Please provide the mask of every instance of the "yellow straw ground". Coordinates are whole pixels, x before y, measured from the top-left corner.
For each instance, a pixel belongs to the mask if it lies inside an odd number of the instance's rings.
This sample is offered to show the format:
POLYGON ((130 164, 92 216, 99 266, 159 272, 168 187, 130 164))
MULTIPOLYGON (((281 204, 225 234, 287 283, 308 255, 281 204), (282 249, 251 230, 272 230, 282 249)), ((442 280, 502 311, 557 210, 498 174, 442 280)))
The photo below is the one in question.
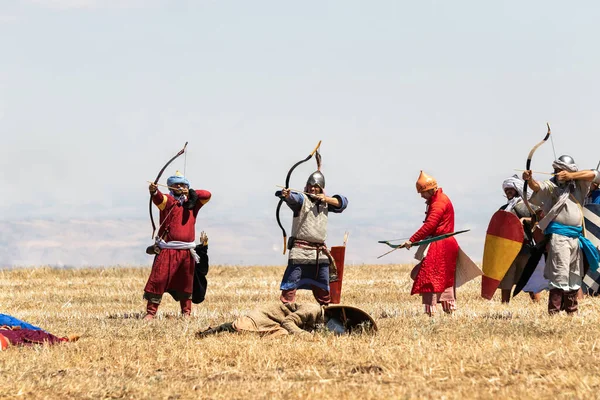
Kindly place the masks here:
MULTIPOLYGON (((410 297, 409 265, 346 267, 342 303, 360 306, 375 318, 381 330, 375 335, 342 337, 320 334, 308 339, 297 337, 262 339, 256 336, 224 334, 200 340, 194 337, 195 332, 208 326, 229 321, 251 308, 278 300, 278 286, 284 267, 210 267, 207 301, 194 309, 191 319, 177 319, 178 304, 166 297, 160 309, 158 320, 147 322, 134 318, 143 310, 142 291, 149 268, 116 268, 73 270, 58 270, 43 268, 0 271, 0 310, 40 326, 57 335, 82 334, 80 341, 52 347, 12 348, 0 354, 0 398, 145 398, 168 399, 203 398, 226 399, 272 398, 367 399, 412 398, 489 398, 500 396, 511 398, 598 398, 600 391, 600 299, 584 299, 579 315, 571 318, 563 315, 552 318, 546 315, 546 294, 540 304, 533 304, 522 294, 508 306, 479 299, 479 280, 469 283, 458 291, 458 311, 454 317, 440 316, 430 319, 423 315, 418 297, 410 297)), ((309 292, 301 292, 298 301, 313 301, 309 292)))

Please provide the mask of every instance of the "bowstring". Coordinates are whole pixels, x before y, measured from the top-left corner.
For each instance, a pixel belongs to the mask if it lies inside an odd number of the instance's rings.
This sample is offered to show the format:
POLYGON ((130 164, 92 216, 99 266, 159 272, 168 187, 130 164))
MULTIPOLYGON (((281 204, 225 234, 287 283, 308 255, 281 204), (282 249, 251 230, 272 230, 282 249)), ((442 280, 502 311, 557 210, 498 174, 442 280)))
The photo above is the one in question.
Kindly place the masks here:
POLYGON ((553 138, 553 135, 550 135, 551 142, 554 155, 554 156, 556 162, 557 158, 554 144, 553 138))
MULTIPOLYGON (((175 207, 174 205, 169 212, 168 212, 163 221, 163 223, 160 223, 157 228, 157 238, 158 236, 158 232, 162 226, 163 225, 168 221, 168 219, 175 207)), ((187 148, 184 153, 184 171, 183 176, 186 177, 187 157, 187 152, 188 154, 187 148)))
POLYGON ((188 152, 186 148, 186 151, 184 153, 184 172, 183 176, 187 178, 186 172, 187 162, 187 154, 188 152))
POLYGON ((396 241, 407 240, 410 238, 408 237, 404 237, 406 238, 402 238, 394 239, 386 240, 386 242, 391 242, 396 241))

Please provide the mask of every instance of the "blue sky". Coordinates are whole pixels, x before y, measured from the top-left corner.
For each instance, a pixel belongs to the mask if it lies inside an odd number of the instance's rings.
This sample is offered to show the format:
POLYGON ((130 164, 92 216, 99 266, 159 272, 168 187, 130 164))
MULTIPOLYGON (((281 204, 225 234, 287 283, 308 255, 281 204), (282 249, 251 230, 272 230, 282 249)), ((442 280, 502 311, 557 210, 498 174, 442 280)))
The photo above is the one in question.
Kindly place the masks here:
MULTIPOLYGON (((600 159, 597 148, 600 54, 598 50, 600 5, 595 2, 372 1, 340 1, 200 1, 0 0, 0 130, 1 140, 0 265, 145 265, 151 262, 141 251, 150 241, 151 230, 147 214, 147 182, 189 140, 187 159, 179 158, 164 176, 184 168, 194 187, 213 191, 213 199, 201 212, 197 227, 209 233, 213 264, 285 264, 281 251, 281 234, 274 218, 276 184, 283 184, 287 170, 322 140, 323 170, 327 178, 328 194, 344 193, 351 202, 345 214, 331 216, 329 245, 340 244, 345 230, 350 231, 347 260, 351 263, 373 263, 385 249, 376 243, 380 239, 410 236, 422 222, 424 206, 413 186, 421 168, 435 177, 456 206, 456 229, 473 229, 458 240, 475 261, 481 259, 486 226, 493 211, 503 204, 502 180, 524 166, 528 151, 544 136, 546 120, 551 124, 557 154, 570 153, 582 168, 594 168, 600 159)), ((533 160, 533 169, 547 172, 554 157, 551 144, 540 147, 533 160)), ((312 161, 295 170, 291 187, 300 188, 315 165, 312 161)), ((380 261, 410 262, 412 252, 402 251, 380 261)), ((286 226, 292 224, 289 213, 284 214, 286 226)))

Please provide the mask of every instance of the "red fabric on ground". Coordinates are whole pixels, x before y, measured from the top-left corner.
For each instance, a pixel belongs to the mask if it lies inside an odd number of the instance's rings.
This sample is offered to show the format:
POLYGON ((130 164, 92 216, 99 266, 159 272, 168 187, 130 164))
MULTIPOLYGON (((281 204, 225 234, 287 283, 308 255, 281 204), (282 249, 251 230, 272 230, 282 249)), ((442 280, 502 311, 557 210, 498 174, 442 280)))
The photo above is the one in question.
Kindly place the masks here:
POLYGON ((54 344, 67 341, 69 340, 66 338, 60 338, 41 330, 21 329, 15 330, 0 330, 0 334, 6 338, 10 343, 12 345, 22 345, 45 344, 43 343, 54 344))
MULTIPOLYGON (((411 294, 424 293, 442 293, 446 288, 454 286, 454 279, 459 246, 454 237, 450 237, 433 243, 429 246, 427 254, 422 263, 411 290, 411 294)), ((440 187, 428 202, 428 207, 424 224, 410 239, 411 242, 416 242, 426 238, 454 232, 454 210, 451 202, 440 187)))

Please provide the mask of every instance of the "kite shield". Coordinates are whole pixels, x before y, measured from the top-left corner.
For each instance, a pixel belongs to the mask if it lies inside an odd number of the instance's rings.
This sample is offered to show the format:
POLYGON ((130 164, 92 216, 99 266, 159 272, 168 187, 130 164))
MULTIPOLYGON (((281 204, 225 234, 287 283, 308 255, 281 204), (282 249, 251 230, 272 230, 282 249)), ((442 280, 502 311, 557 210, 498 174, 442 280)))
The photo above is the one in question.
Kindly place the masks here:
POLYGON ((518 217, 510 212, 502 211, 498 211, 492 216, 487 230, 482 267, 483 272, 481 294, 482 297, 490 301, 500 282, 512 264, 522 247, 524 238, 524 233, 522 225, 518 217))
POLYGON ((346 330, 350 333, 375 332, 378 330, 377 326, 373 318, 366 312, 356 307, 341 305, 331 305, 324 307, 325 314, 330 318, 337 318, 343 323, 346 330))
POLYGON ((330 252, 336 264, 338 280, 334 282, 330 282, 330 288, 331 304, 339 304, 341 300, 342 285, 343 279, 344 266, 345 256, 345 246, 334 246, 330 248, 330 252))
MULTIPOLYGON (((597 248, 600 246, 600 204, 588 204, 584 206, 585 237, 591 241, 597 248)), ((591 294, 597 293, 600 288, 600 271, 589 268, 583 279, 583 283, 588 287, 591 294)))

